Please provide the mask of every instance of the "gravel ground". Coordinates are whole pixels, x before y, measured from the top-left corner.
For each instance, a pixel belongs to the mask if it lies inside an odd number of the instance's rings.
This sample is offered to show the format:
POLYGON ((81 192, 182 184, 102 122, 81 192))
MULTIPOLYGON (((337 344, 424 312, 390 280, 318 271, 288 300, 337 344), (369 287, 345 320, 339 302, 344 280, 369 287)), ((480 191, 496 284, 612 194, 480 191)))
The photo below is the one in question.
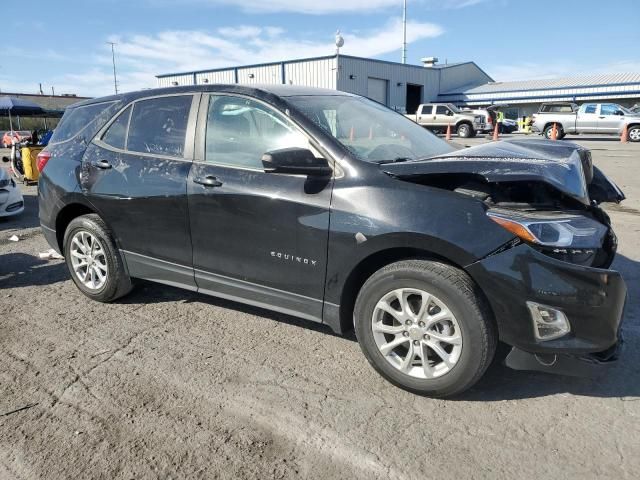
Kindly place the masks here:
MULTIPOLYGON (((109 306, 89 301, 75 288, 61 260, 40 260, 37 255, 49 249, 38 228, 35 186, 23 189, 28 210, 16 219, 0 221, 0 479, 135 478, 323 478, 378 479, 399 478, 637 478, 640 467, 640 250, 640 146, 577 138, 594 150, 595 162, 619 183, 630 200, 609 209, 620 240, 620 254, 613 266, 623 272, 630 291, 624 331, 627 346, 618 367, 601 379, 579 379, 512 371, 496 363, 475 388, 457 400, 434 400, 409 394, 386 383, 368 365, 353 337, 336 337, 325 328, 286 316, 143 281, 131 295, 109 306), (13 233, 20 237, 19 243, 7 240, 13 233)), ((486 142, 482 137, 464 143, 486 142)))

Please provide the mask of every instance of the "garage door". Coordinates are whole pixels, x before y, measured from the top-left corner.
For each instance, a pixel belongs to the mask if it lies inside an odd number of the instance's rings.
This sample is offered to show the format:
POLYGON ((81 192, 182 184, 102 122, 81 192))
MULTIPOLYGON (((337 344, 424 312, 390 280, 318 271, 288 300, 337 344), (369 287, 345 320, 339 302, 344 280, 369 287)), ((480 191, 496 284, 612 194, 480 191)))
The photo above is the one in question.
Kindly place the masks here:
POLYGON ((388 106, 387 96, 388 88, 388 80, 373 78, 369 77, 368 80, 368 84, 367 97, 388 106))

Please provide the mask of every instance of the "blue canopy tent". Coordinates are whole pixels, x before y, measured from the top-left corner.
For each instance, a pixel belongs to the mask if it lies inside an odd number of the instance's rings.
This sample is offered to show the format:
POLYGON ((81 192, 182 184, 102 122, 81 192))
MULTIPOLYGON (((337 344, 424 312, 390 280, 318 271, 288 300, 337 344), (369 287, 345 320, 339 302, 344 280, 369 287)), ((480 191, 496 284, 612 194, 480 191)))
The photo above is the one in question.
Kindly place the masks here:
POLYGON ((0 96, 0 114, 6 111, 8 116, 9 116, 10 128, 13 132, 12 114, 14 116, 39 116, 47 113, 40 105, 39 105, 34 102, 24 99, 6 96, 0 96))

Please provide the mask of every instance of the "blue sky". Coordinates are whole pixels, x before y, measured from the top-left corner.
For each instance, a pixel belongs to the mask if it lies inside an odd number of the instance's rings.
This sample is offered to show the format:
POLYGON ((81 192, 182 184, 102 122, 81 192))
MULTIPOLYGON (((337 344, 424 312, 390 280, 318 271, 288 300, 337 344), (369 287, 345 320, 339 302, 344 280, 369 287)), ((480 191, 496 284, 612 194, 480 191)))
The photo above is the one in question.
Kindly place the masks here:
MULTIPOLYGON (((37 0, 29 2, 11 2, 3 7, 2 37, 4 46, 0 62, 0 90, 4 92, 37 92, 40 81, 45 92, 68 93, 93 96, 113 93, 110 41, 116 42, 116 57, 121 91, 155 86, 155 74, 332 54, 334 32, 340 28, 345 38, 344 53, 400 61, 402 0, 155 0, 54 1, 37 0)), ((610 72, 640 72, 640 0, 538 0, 531 2, 519 0, 409 0, 408 62, 418 64, 421 57, 433 55, 450 62, 473 60, 498 81, 610 72)))

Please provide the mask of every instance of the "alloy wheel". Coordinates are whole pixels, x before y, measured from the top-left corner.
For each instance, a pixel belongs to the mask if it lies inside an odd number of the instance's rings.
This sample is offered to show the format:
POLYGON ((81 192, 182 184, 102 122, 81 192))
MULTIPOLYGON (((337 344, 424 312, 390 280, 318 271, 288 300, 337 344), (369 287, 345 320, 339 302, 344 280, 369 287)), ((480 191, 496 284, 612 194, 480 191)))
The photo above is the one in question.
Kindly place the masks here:
POLYGON ((87 288, 91 290, 100 290, 104 285, 107 279, 108 272, 108 268, 106 256, 104 248, 97 237, 86 231, 79 231, 73 237, 71 242, 70 251, 71 261, 74 273, 79 281, 87 288))
POLYGON ((372 316, 371 326, 375 342, 380 352, 393 367, 412 377, 422 379, 436 378, 446 374, 455 366, 461 356, 463 341, 461 329, 451 310, 437 297, 423 290, 411 288, 395 289, 383 296, 377 303, 372 316))

